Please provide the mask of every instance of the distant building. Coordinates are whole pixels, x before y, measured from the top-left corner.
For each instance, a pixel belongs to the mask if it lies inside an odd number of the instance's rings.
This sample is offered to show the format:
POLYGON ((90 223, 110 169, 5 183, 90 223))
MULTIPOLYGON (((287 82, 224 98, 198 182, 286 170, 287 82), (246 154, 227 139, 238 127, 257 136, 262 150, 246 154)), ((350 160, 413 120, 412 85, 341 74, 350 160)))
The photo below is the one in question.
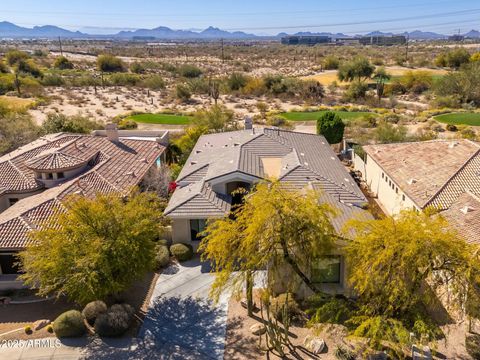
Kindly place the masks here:
POLYGON ((318 44, 324 44, 332 42, 332 38, 327 36, 297 36, 293 35, 291 36, 286 36, 281 38, 281 43, 285 45, 308 45, 312 46, 318 44))
POLYGON ((359 38, 359 40, 360 44, 365 45, 366 45, 389 46, 406 44, 407 40, 405 36, 401 35, 397 35, 393 36, 364 36, 359 38))
POLYGON ((460 42, 464 41, 465 37, 463 35, 455 34, 456 35, 449 36, 448 39, 449 41, 460 42))

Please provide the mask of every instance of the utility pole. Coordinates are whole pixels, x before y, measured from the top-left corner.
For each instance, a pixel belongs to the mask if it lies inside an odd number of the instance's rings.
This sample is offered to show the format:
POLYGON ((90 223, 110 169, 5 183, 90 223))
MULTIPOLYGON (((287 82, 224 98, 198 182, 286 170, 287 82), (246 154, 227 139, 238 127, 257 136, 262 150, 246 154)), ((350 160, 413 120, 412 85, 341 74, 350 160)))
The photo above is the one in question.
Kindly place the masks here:
POLYGON ((406 43, 406 55, 405 60, 408 65, 408 60, 409 44, 409 34, 407 34, 406 43))
POLYGON ((59 44, 61 56, 63 56, 63 52, 62 47, 61 37, 59 35, 58 40, 59 38, 59 44))
POLYGON ((224 40, 222 37, 221 42, 221 49, 222 55, 221 53, 222 61, 222 65, 225 61, 224 52, 224 40))

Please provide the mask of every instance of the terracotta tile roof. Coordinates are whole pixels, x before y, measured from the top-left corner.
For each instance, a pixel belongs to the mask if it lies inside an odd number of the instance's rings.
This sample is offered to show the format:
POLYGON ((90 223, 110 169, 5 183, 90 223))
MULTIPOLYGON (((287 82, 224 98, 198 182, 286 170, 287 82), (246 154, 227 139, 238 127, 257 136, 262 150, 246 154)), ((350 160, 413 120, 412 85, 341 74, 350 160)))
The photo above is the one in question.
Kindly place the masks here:
POLYGON ((480 244, 480 198, 470 193, 466 192, 459 196, 455 202, 451 204, 450 208, 442 213, 442 214, 467 242, 480 244))
POLYGON ((36 182, 33 172, 27 167, 25 163, 43 163, 49 166, 49 162, 55 166, 61 162, 71 164, 72 159, 79 159, 88 165, 84 172, 55 187, 21 200, 0 214, 0 249, 21 249, 29 243, 28 231, 38 226, 50 216, 52 212, 62 208, 61 201, 69 195, 78 194, 89 197, 93 197, 98 193, 106 193, 117 192, 121 194, 128 193, 132 187, 138 185, 148 171, 166 148, 154 141, 135 139, 121 139, 117 144, 101 136, 79 135, 62 135, 40 142, 38 146, 27 147, 21 151, 14 152, 13 156, 0 158, 0 173, 8 174, 0 179, 0 189, 12 192, 18 189, 29 190, 40 189, 44 186, 36 182), (64 155, 53 159, 50 155, 60 153, 64 155), (57 149, 51 152, 45 157, 45 151, 57 149))
MULTIPOLYGON (((435 199, 435 204, 443 207, 455 200, 455 196, 451 197, 451 194, 464 192, 466 188, 477 187, 480 176, 473 185, 466 178, 472 179, 471 175, 466 174, 459 176, 470 161, 479 156, 480 145, 469 140, 437 140, 421 142, 386 144, 364 146, 364 150, 405 193, 422 209, 435 199), (454 178, 458 179, 451 182, 454 178)), ((474 160, 467 172, 471 174, 477 166, 477 160, 474 160)))
POLYGON ((54 170, 60 170, 67 169, 82 166, 87 160, 79 158, 75 156, 58 151, 54 151, 54 152, 41 155, 32 158, 26 162, 27 167, 33 170, 43 171, 54 170))

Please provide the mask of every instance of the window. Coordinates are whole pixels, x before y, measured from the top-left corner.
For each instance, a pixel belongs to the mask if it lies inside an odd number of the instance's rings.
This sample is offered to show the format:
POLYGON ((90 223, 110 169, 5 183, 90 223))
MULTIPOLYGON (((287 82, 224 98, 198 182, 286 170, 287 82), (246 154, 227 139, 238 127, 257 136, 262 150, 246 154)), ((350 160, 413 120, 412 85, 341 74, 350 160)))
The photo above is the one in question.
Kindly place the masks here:
POLYGON ((58 174, 57 172, 57 177, 58 179, 62 179, 66 177, 65 176, 63 172, 59 172, 58 174))
POLYGON ((341 280, 341 256, 326 256, 321 258, 313 260, 311 271, 312 282, 317 283, 325 283, 340 284, 341 280))
POLYGON ((53 178, 53 174, 52 173, 48 173, 47 172, 46 177, 48 180, 52 180, 53 178))
POLYGON ((9 206, 11 206, 18 202, 20 200, 17 198, 9 198, 9 206))
POLYGON ((191 241, 200 241, 203 237, 198 235, 202 232, 203 232, 206 226, 206 220, 204 219, 192 219, 191 218, 190 223, 191 241))
POLYGON ((405 201, 406 199, 405 195, 403 193, 402 197, 402 201, 405 201))
POLYGON ((382 179, 383 179, 385 175, 384 174, 382 171, 382 179))

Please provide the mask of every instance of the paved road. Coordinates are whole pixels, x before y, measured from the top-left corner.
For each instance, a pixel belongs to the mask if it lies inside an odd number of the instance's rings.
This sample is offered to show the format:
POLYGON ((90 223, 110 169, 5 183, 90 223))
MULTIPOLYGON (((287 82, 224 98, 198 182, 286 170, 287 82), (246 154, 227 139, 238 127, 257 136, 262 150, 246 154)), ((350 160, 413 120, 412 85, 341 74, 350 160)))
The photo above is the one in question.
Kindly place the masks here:
POLYGON ((27 346, 11 348, 0 347, 0 359, 16 360, 21 359, 88 359, 103 360, 112 359, 116 360, 129 359, 203 359, 207 360, 223 358, 225 331, 229 295, 223 296, 218 304, 213 305, 207 296, 214 278, 213 274, 209 273, 209 265, 201 264, 197 258, 191 261, 170 267, 163 272, 157 281, 146 318, 137 339, 95 339, 89 342, 85 339, 62 340, 62 344, 58 348, 55 343, 48 346, 27 346))

